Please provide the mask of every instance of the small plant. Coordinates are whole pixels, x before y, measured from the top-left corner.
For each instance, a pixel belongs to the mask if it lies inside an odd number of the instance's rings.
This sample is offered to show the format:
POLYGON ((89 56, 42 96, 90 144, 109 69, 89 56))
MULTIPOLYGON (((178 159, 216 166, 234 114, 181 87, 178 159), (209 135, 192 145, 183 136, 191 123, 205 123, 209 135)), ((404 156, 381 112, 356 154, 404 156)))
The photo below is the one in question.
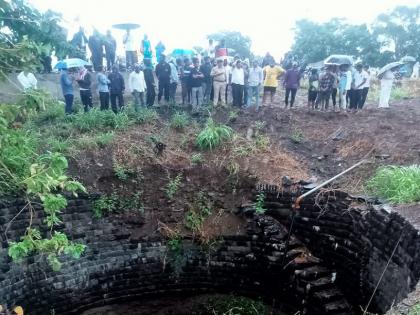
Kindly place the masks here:
POLYGON ((198 147, 203 150, 209 149, 211 150, 223 143, 223 142, 232 138, 233 134, 233 130, 229 127, 225 125, 219 125, 214 122, 212 118, 209 118, 204 129, 198 134, 196 141, 198 147))
POLYGON ((291 134, 290 139, 293 143, 298 144, 302 143, 304 139, 304 137, 303 133, 299 130, 296 130, 291 134))
POLYGON ((116 194, 114 192, 114 194, 102 196, 97 200, 94 201, 92 210, 93 208, 94 217, 99 218, 100 218, 106 213, 111 213, 116 211, 118 207, 118 198, 116 194))
POLYGON ((238 111, 230 111, 228 115, 228 118, 229 122, 233 122, 236 121, 236 120, 238 116, 238 111))
POLYGON ((255 136, 255 143, 256 147, 260 150, 267 150, 268 147, 270 143, 270 139, 266 136, 259 134, 255 136))
POLYGON ((172 179, 168 176, 169 181, 166 187, 166 191, 165 189, 166 194, 169 199, 172 199, 178 190, 181 183, 182 178, 182 174, 180 173, 173 179, 172 179))
POLYGON ((170 123, 171 128, 173 128, 179 130, 183 130, 189 123, 189 118, 188 114, 184 113, 178 113, 180 112, 176 113, 172 116, 170 123))
POLYGON ((254 126, 257 131, 261 131, 266 126, 266 122, 264 121, 255 121, 254 126))
POLYGON ((420 201, 420 165, 413 165, 409 166, 388 166, 379 168, 376 173, 367 183, 367 189, 378 196, 387 200, 392 203, 398 204, 399 203, 407 203, 420 201))
POLYGON ((228 296, 218 296, 210 298, 206 301, 204 303, 200 303, 193 308, 193 313, 199 315, 268 315, 269 313, 268 309, 261 300, 254 300, 246 297, 230 295, 228 296))
POLYGON ((174 253, 180 253, 182 250, 182 239, 180 235, 178 234, 173 237, 174 238, 169 239, 167 243, 168 245, 169 250, 174 253))
POLYGON ((126 181, 132 173, 132 171, 125 166, 114 160, 113 167, 114 173, 117 178, 122 181, 126 181))
POLYGON ((158 113, 154 109, 146 107, 142 107, 137 111, 135 111, 131 106, 126 112, 130 119, 134 120, 135 123, 139 124, 143 124, 150 123, 158 119, 159 117, 158 113))
POLYGON ((191 163, 194 165, 199 165, 203 163, 204 159, 201 153, 195 153, 191 155, 191 163))
POLYGON ((257 196, 255 206, 255 212, 258 214, 264 214, 266 210, 265 207, 265 194, 261 192, 257 196))
POLYGON ((420 303, 418 303, 416 304, 411 307, 410 307, 408 315, 420 315, 420 303))
POLYGON ((114 132, 110 131, 111 132, 104 133, 99 135, 98 134, 96 138, 96 142, 100 147, 104 147, 112 143, 115 137, 114 132))
POLYGON ((212 214, 213 210, 213 203, 203 192, 199 192, 195 198, 195 202, 193 206, 187 213, 185 217, 185 226, 195 234, 201 235, 202 230, 205 219, 212 214))
POLYGON ((125 196, 121 198, 119 203, 120 203, 119 207, 125 210, 135 210, 141 213, 144 213, 144 208, 143 204, 141 200, 142 196, 142 192, 137 192, 131 196, 125 196))

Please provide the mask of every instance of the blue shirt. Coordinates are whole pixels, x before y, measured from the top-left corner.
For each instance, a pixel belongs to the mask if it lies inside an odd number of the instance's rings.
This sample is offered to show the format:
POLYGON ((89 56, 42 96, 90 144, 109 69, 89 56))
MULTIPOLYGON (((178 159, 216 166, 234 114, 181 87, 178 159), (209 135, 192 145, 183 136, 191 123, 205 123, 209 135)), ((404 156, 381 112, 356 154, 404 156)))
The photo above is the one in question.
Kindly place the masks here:
POLYGON ((109 88, 108 85, 110 82, 110 81, 105 74, 101 73, 98 73, 97 78, 98 85, 97 83, 98 92, 109 92, 109 88))
POLYGON ((60 84, 62 89, 63 95, 72 95, 74 94, 73 89, 72 80, 69 75, 67 71, 68 70, 62 70, 61 76, 60 79, 60 84))

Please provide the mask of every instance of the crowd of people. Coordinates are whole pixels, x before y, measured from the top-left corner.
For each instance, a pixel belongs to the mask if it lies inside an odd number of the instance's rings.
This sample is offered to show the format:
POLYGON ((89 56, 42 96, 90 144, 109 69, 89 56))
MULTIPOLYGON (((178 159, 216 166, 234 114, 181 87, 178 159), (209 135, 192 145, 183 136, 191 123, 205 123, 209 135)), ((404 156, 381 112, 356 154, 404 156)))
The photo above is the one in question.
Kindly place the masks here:
MULTIPOLYGON (((82 27, 71 40, 82 58, 86 58, 87 46, 90 50, 92 66, 78 68, 62 69, 60 81, 65 101, 65 112, 69 114, 73 112, 74 90, 73 83, 78 82, 80 98, 86 112, 93 107, 93 98, 92 89, 96 86, 101 110, 111 109, 116 113, 124 108, 126 87, 132 98, 136 110, 143 106, 166 103, 179 103, 192 106, 193 112, 198 112, 202 105, 211 103, 215 106, 226 106, 230 104, 235 107, 254 108, 257 112, 262 104, 273 103, 280 81, 285 90, 284 97, 284 108, 293 108, 296 101, 296 95, 303 78, 307 78, 309 82, 307 104, 309 109, 358 111, 364 107, 370 87, 370 79, 369 66, 358 64, 354 67, 348 64, 334 65, 325 65, 321 70, 300 68, 297 62, 292 62, 284 70, 268 52, 262 60, 249 60, 238 56, 230 57, 223 39, 214 47, 213 40, 209 39, 209 44, 203 55, 168 58, 165 53, 165 45, 159 41, 155 48, 156 66, 152 63, 152 46, 146 34, 140 42, 140 51, 136 49, 135 38, 128 29, 123 38, 126 59, 123 66, 116 59, 116 41, 109 30, 104 36, 95 30, 88 39, 82 27), (127 85, 121 71, 129 72, 127 85), (138 60, 139 51, 143 58, 142 62, 138 60), (176 100, 179 91, 180 99, 176 100), (104 66, 104 56, 107 62, 104 66), (262 102, 259 100, 262 92, 262 102)), ((388 107, 394 75, 392 71, 388 71, 381 76, 381 90, 379 107, 388 107)), ((17 77, 25 89, 36 86, 36 78, 30 73, 23 72, 17 77)))

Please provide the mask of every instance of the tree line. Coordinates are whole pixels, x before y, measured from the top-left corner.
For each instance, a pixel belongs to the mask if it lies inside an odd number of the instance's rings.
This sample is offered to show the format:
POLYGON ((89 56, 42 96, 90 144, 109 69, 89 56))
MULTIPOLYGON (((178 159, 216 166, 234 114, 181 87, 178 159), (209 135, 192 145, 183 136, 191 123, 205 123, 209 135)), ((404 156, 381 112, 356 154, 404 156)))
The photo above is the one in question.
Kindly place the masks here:
POLYGON ((296 22, 294 42, 290 52, 286 54, 285 58, 293 58, 305 63, 319 62, 332 54, 343 54, 350 55, 371 66, 379 67, 408 55, 420 60, 420 5, 415 7, 399 6, 390 12, 381 14, 370 24, 361 24, 357 25, 349 24, 343 19, 334 18, 324 23, 318 23, 305 19, 296 22))

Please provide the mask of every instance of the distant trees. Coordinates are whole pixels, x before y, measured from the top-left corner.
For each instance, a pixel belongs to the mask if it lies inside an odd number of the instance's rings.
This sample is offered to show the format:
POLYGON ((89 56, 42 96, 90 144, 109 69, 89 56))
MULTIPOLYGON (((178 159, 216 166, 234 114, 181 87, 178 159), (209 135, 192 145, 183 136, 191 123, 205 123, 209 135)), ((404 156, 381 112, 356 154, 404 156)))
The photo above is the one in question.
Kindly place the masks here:
POLYGON ((252 56, 251 50, 251 46, 252 42, 249 36, 244 35, 237 31, 222 31, 220 32, 214 33, 207 36, 209 39, 213 39, 216 43, 223 39, 224 39, 226 44, 226 48, 230 48, 235 50, 235 54, 237 54, 242 57, 249 58, 252 56))
POLYGON ((386 63, 396 60, 406 55, 410 55, 419 59, 420 57, 420 6, 412 8, 400 6, 388 14, 383 14, 379 15, 372 25, 363 24, 359 25, 348 24, 343 19, 333 19, 325 23, 317 23, 307 20, 300 20, 296 22, 294 43, 290 54, 306 63, 316 62, 324 59, 332 54, 344 54, 351 55, 373 66, 382 66, 386 63))

